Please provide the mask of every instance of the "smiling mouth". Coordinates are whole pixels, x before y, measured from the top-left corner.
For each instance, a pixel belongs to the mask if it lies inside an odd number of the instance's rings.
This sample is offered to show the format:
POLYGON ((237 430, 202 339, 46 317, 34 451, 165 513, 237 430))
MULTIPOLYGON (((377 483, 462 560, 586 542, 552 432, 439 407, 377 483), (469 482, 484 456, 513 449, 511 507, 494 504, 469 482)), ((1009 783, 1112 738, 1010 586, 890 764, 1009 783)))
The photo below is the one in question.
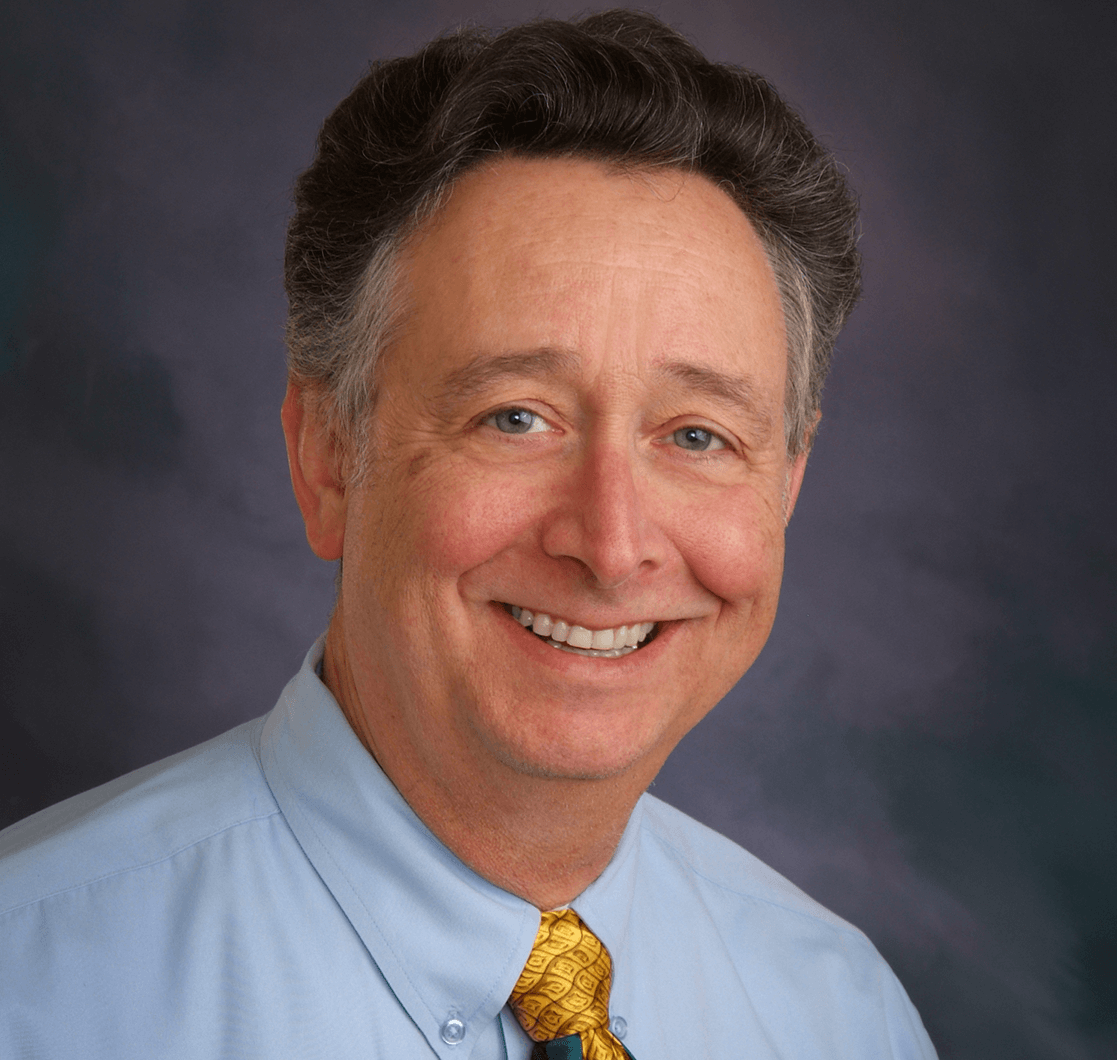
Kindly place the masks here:
POLYGON ((599 658, 617 658, 630 654, 649 643, 658 631, 659 623, 645 622, 602 630, 592 630, 511 604, 502 604, 506 611, 523 626, 544 641, 557 649, 580 655, 599 658))

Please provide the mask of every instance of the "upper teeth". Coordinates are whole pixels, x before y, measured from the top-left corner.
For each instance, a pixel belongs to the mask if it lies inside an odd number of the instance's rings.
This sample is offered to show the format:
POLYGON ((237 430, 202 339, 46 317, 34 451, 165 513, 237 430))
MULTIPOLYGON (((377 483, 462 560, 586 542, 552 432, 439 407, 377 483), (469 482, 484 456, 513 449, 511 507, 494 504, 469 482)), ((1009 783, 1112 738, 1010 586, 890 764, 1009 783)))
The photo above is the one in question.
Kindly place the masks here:
POLYGON ((601 630, 593 630, 577 625, 572 625, 543 613, 535 613, 511 604, 511 613, 523 626, 529 627, 537 634, 577 648, 605 651, 627 647, 633 648, 647 637, 654 627, 655 622, 644 622, 601 630))

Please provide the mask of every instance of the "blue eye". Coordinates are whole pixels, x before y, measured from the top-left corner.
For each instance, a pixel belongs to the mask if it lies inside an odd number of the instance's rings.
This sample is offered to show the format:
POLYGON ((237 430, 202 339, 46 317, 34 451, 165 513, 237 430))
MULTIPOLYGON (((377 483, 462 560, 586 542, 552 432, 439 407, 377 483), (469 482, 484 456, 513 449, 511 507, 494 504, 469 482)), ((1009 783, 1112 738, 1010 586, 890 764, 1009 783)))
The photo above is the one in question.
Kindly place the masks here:
POLYGON ((500 411, 486 418, 484 422, 490 423, 503 433, 518 434, 526 433, 544 428, 544 420, 529 410, 521 408, 508 408, 500 411))
POLYGON ((709 431, 696 427, 686 427, 673 432, 672 438, 679 447, 690 451, 701 452, 724 448, 725 444, 718 436, 709 431))

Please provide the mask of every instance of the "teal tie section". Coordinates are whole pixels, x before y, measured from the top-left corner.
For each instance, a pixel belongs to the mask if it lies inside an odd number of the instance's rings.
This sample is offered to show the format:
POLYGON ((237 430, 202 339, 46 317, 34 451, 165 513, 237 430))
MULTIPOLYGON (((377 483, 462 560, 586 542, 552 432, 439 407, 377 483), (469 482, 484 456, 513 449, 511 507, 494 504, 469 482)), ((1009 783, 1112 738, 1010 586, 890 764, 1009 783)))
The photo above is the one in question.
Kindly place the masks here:
MULTIPOLYGON (((583 1055, 581 1039, 578 1034, 572 1034, 557 1039, 535 1043, 529 1060, 583 1060, 583 1055)), ((634 1060, 630 1052, 624 1048, 625 1056, 630 1060, 634 1060)))
POLYGON ((583 1055, 581 1039, 578 1034, 573 1034, 548 1041, 536 1042, 531 1053, 531 1060, 583 1060, 583 1055))

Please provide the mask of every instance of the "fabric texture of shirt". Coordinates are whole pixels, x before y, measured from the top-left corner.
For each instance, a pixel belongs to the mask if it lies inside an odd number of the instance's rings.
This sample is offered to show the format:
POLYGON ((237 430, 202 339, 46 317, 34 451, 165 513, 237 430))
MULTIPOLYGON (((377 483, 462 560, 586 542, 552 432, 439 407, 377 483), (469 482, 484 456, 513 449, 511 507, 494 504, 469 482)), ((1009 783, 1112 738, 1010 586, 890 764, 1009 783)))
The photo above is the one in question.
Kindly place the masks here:
MULTIPOLYGON (((0 833, 0 1056, 8 1060, 195 1060, 231 1057, 347 1060, 438 1056, 443 1060, 527 1060, 532 1045, 505 1005, 540 926, 538 910, 473 873, 423 825, 364 748, 315 672, 323 647, 319 640, 270 713, 218 738, 40 812, 0 833)), ((933 1060, 934 1051, 904 990, 868 940, 739 847, 651 796, 638 802, 614 856, 602 875, 571 904, 613 955, 612 1026, 636 1060, 818 1058, 933 1060)))

